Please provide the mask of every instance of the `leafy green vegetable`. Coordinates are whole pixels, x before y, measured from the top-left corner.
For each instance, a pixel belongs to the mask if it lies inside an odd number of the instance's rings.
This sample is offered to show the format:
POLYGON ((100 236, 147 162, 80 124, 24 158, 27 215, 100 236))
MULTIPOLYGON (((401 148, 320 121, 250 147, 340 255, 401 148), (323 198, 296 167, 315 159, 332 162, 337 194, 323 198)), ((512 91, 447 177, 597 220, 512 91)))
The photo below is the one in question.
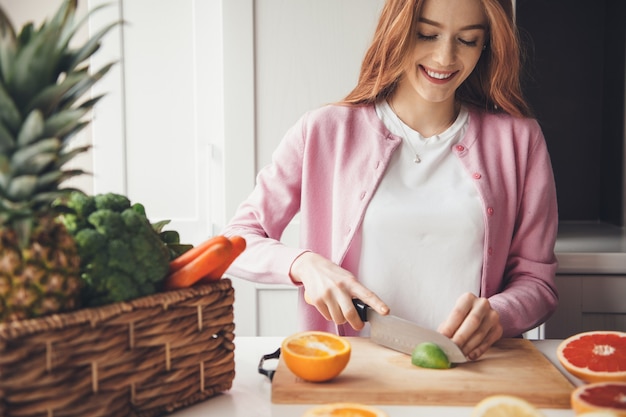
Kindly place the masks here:
POLYGON ((94 306, 132 299, 157 292, 169 269, 169 262, 172 257, 171 250, 161 236, 161 232, 156 230, 146 216, 144 207, 139 204, 132 205, 126 196, 112 193, 89 196, 79 192, 73 192, 65 204, 68 209, 60 218, 76 241, 81 261, 81 275, 85 282, 83 302, 87 305, 94 306))

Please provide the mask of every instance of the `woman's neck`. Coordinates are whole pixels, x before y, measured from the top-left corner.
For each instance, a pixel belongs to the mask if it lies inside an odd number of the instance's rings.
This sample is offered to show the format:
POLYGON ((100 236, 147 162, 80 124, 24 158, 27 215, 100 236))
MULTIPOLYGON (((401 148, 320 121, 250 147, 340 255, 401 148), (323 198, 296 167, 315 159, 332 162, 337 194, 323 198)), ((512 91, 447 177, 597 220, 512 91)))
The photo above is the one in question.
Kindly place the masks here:
POLYGON ((387 101, 394 112, 404 123, 425 137, 430 137, 442 133, 452 125, 458 116, 460 109, 460 104, 453 100, 447 102, 437 103, 433 103, 412 99, 396 93, 387 99, 387 101))

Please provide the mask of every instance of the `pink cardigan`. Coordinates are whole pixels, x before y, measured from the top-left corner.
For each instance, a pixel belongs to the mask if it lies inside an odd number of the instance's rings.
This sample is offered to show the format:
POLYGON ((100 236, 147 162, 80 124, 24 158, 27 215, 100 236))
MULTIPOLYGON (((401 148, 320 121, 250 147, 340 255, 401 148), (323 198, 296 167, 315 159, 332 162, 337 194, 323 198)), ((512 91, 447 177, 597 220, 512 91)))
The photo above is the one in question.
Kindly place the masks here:
MULTIPOLYGON (((351 252, 352 243, 359 238, 360 225, 369 202, 386 169, 393 152, 402 140, 388 131, 376 114, 374 106, 353 107, 329 105, 307 113, 288 131, 273 156, 272 163, 259 172, 255 189, 241 205, 223 233, 227 235, 240 234, 247 240, 248 247, 227 272, 234 276, 262 283, 294 284, 289 277, 291 263, 305 250, 314 251, 341 265, 347 256, 359 256, 351 252), (279 241, 285 227, 300 212, 300 248, 287 247, 279 241)), ((554 280, 557 265, 554 249, 558 221, 555 185, 550 160, 542 131, 536 121, 470 109, 470 122, 465 138, 451 148, 474 181, 484 204, 485 237, 480 296, 489 298, 492 307, 499 312, 505 337, 517 336, 548 319, 558 304, 558 295, 554 280)), ((316 329, 354 335, 350 326, 337 326, 325 320, 315 309, 304 302, 301 287, 298 311, 301 329, 316 329)))

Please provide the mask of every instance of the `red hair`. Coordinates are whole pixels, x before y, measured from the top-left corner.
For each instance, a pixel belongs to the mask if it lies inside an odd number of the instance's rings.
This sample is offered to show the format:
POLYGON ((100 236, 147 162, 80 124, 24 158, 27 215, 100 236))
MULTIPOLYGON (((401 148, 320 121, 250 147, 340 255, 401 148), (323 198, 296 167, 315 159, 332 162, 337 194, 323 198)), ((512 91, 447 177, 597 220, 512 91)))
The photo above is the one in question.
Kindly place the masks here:
MULTIPOLYGON (((457 98, 462 102, 482 108, 489 111, 501 111, 518 117, 531 116, 531 111, 523 96, 520 83, 521 51, 511 0, 481 0, 488 23, 487 48, 482 54, 474 70, 457 91, 457 98)), ((343 100, 341 104, 358 105, 373 103, 388 96, 393 92, 410 56, 416 37, 416 26, 425 0, 387 0, 381 12, 373 40, 364 57, 357 85, 343 100)))

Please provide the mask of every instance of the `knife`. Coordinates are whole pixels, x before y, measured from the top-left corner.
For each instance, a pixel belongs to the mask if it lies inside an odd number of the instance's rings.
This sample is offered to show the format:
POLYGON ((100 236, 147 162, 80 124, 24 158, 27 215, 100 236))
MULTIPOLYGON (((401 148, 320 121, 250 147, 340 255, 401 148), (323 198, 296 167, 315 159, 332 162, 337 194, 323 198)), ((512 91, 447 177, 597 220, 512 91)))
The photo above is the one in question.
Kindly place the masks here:
POLYGON ((467 362, 467 359, 459 347, 451 339, 436 331, 421 327, 409 321, 399 317, 391 315, 380 315, 365 303, 359 299, 353 299, 353 303, 362 321, 370 323, 370 339, 374 342, 378 344, 409 355, 411 355, 415 347, 422 342, 431 342, 436 344, 444 351, 451 363, 460 363, 467 362))

